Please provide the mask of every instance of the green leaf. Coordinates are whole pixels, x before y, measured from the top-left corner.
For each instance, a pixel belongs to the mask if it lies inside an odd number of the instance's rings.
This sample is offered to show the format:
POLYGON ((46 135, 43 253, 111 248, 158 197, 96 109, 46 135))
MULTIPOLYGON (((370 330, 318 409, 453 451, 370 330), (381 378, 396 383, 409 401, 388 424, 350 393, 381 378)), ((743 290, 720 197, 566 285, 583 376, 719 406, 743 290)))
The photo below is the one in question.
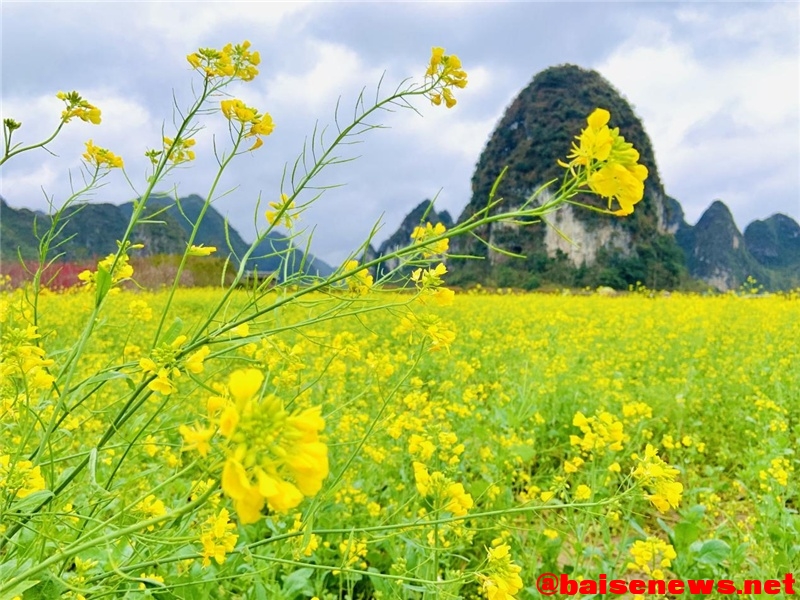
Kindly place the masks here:
POLYGON ((644 538, 648 538, 648 533, 642 528, 634 518, 629 518, 629 524, 631 528, 644 538))
POLYGON ((302 568, 295 571, 283 578, 283 593, 287 598, 291 598, 298 594, 303 594, 306 596, 314 596, 314 589, 311 584, 310 580, 314 573, 314 569, 310 568, 302 568))
POLYGON ((511 452, 517 455, 519 455, 524 462, 527 462, 533 459, 536 453, 535 449, 529 446, 519 445, 521 446, 516 446, 511 449, 511 452))
POLYGON ((27 590, 40 583, 39 580, 28 581, 24 581, 16 585, 8 591, 0 595, 0 600, 11 600, 17 596, 21 596, 27 590))
POLYGON ((730 546, 722 540, 712 539, 704 542, 696 552, 695 558, 697 562, 712 566, 718 565, 728 557, 730 553, 730 546))
POLYGON ((112 287, 112 277, 110 272, 98 263, 98 268, 95 276, 96 288, 96 306, 99 306, 112 287))
POLYGON ((702 531, 702 528, 693 522, 684 521, 677 524, 674 528, 674 532, 673 539, 676 549, 683 549, 687 548, 699 538, 702 531))
POLYGON ((674 532, 672 528, 662 519, 661 518, 657 518, 657 522, 661 528, 668 536, 672 537, 674 532))
POLYGON ((12 510, 24 513, 29 510, 37 507, 43 502, 54 495, 52 491, 48 490, 39 490, 29 495, 22 499, 15 501, 12 506, 12 510))
POLYGON ((179 318, 176 317, 170 326, 167 330, 162 336, 161 343, 169 344, 173 342, 177 338, 181 331, 183 327, 183 321, 179 318))
POLYGON ((130 375, 117 371, 110 371, 106 372, 97 374, 86 380, 85 384, 91 384, 114 379, 130 379, 130 375))

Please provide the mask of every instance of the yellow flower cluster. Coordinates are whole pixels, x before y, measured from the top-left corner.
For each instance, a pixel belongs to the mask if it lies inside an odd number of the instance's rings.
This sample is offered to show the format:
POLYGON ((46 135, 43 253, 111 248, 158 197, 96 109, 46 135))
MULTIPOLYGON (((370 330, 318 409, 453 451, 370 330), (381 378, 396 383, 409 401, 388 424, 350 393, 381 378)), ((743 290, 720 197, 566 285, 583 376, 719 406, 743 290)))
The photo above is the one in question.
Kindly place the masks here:
POLYGON ((434 304, 441 306, 448 306, 452 304, 456 293, 451 289, 440 287, 443 283, 442 276, 448 272, 444 264, 441 263, 432 269, 425 269, 419 268, 413 271, 411 275, 411 279, 424 294, 422 297, 424 303, 427 299, 432 300, 434 304))
POLYGON ((592 495, 592 491, 590 487, 584 484, 579 484, 576 489, 574 498, 578 501, 585 501, 590 499, 592 495))
POLYGON ((232 552, 238 539, 238 535, 231 532, 236 528, 235 524, 230 522, 228 510, 223 508, 218 515, 211 515, 203 525, 200 537, 200 542, 203 547, 202 554, 203 558, 202 567, 208 567, 211 563, 212 557, 219 565, 224 562, 226 554, 232 552))
MULTIPOLYGON (((327 446, 320 434, 325 424, 319 406, 287 413, 281 400, 272 395, 260 397, 264 376, 258 369, 235 370, 230 376, 228 384, 229 398, 215 396, 208 401, 209 419, 227 441, 225 462, 222 473, 222 488, 226 495, 233 500, 240 523, 245 524, 257 522, 265 505, 276 512, 285 513, 299 505, 303 498, 316 495, 329 471, 327 446)), ((204 456, 208 453, 214 432, 211 428, 191 428, 184 426, 179 429, 188 447, 196 449, 204 456)))
POLYGON ((623 424, 613 414, 601 410, 597 415, 587 418, 581 411, 574 414, 573 425, 580 428, 583 436, 570 435, 570 445, 577 446, 585 453, 608 450, 619 451, 623 449, 623 444, 628 438, 623 430, 623 424))
POLYGON ((457 102, 452 92, 452 88, 465 88, 467 84, 467 73, 463 70, 460 59, 455 55, 445 55, 443 47, 433 47, 429 66, 426 72, 426 78, 430 78, 433 82, 433 89, 429 94, 432 103, 440 106, 443 100, 448 109, 454 107, 457 102))
POLYGON ((366 569, 368 566, 364 559, 366 558, 368 549, 366 539, 350 539, 339 544, 339 551, 343 559, 344 565, 349 568, 355 568, 366 569))
POLYGON ((308 557, 312 556, 316 550, 320 547, 321 537, 308 531, 308 525, 302 521, 302 513, 296 513, 294 516, 294 522, 289 531, 291 533, 303 531, 304 535, 292 538, 291 541, 293 548, 293 556, 295 560, 299 560, 303 556, 308 557))
POLYGON ((274 129, 274 121, 269 113, 260 114, 257 109, 245 105, 241 100, 235 99, 221 101, 221 110, 224 116, 230 121, 237 121, 244 126, 249 124, 250 128, 244 137, 256 137, 256 141, 249 150, 254 150, 260 147, 263 143, 260 136, 266 136, 271 134, 274 129))
MULTIPOLYGON (((153 494, 148 494, 142 501, 137 504, 136 508, 148 518, 159 517, 166 514, 166 507, 163 501, 159 499, 153 494)), ((155 528, 154 524, 147 527, 148 531, 153 531, 155 528)))
POLYGON ((426 461, 431 458, 436 449, 436 447, 431 440, 423 437, 417 434, 413 434, 409 437, 408 452, 413 456, 417 456, 423 460, 426 461))
POLYGON ((513 562, 510 555, 510 547, 505 543, 492 548, 487 549, 488 557, 487 573, 479 575, 481 582, 481 589, 486 595, 489 600, 515 600, 515 596, 523 587, 523 582, 520 576, 521 567, 513 562))
POLYGON ((423 338, 427 338, 431 342, 430 351, 436 351, 444 349, 449 351, 450 346, 457 336, 451 325, 444 322, 436 315, 430 314, 419 314, 409 313, 402 318, 400 323, 393 333, 398 336, 407 335, 409 343, 413 343, 417 334, 421 334, 423 338))
POLYGON ((413 271, 411 276, 411 280, 418 284, 420 287, 425 288, 437 287, 443 283, 442 276, 447 273, 447 269, 443 263, 441 263, 432 269, 425 269, 419 268, 413 271))
MULTIPOLYGON (((35 390, 43 390, 49 388, 54 381, 54 377, 48 373, 47 368, 54 364, 53 359, 45 359, 45 350, 36 345, 35 340, 41 337, 36 326, 30 325, 18 328, 9 326, 3 323, 0 339, 0 381, 4 386, 12 384, 12 378, 20 376, 24 379, 24 383, 20 383, 20 389, 25 389, 29 393, 35 390)), ((13 389, 2 395, 14 398, 16 394, 13 389)))
MULTIPOLYGON (((440 236, 446 232, 446 228, 442 223, 438 223, 434 226, 429 222, 422 226, 416 226, 411 235, 412 241, 419 243, 425 243, 426 240, 440 236)), ((424 258, 429 258, 435 255, 440 255, 446 253, 449 248, 449 238, 444 238, 431 243, 431 244, 425 247, 422 254, 424 258)))
MULTIPOLYGON (((127 252, 123 252, 114 266, 116 255, 112 254, 107 255, 104 259, 98 262, 98 272, 93 272, 87 269, 78 274, 78 279, 83 282, 87 287, 92 288, 96 285, 98 273, 102 271, 110 273, 112 285, 130 279, 134 271, 133 267, 129 262, 129 257, 127 252)), ((144 247, 140 244, 129 244, 126 249, 136 249, 144 247)))
POLYGON ((787 486, 789 482, 789 477, 793 471, 793 467, 788 459, 781 457, 771 459, 769 469, 759 471, 759 477, 762 483, 760 485, 761 489, 769 491, 770 489, 766 482, 770 477, 783 487, 787 486))
POLYGON ((265 214, 266 219, 270 225, 274 226, 282 222, 286 228, 291 228, 298 215, 294 212, 295 206, 294 201, 290 202, 289 196, 282 193, 280 202, 270 202, 269 205, 272 210, 267 210, 265 214))
POLYGON ((653 579, 660 580, 666 579, 662 569, 671 567, 671 561, 675 559, 677 555, 672 545, 667 543, 656 537, 649 537, 644 541, 638 540, 633 543, 629 551, 634 560, 627 564, 627 569, 639 572, 644 573, 653 579))
MULTIPOLYGON (((370 290, 374 284, 373 278, 367 269, 363 268, 347 278, 346 281, 348 288, 352 293, 358 296, 366 295, 370 290)), ((359 265, 358 261, 350 260, 345 263, 344 268, 345 271, 351 271, 357 269, 359 265)))
POLYGON ((253 52, 249 50, 251 46, 250 42, 246 40, 241 44, 233 45, 229 43, 220 50, 209 48, 201 48, 196 52, 187 55, 187 60, 192 67, 203 72, 207 78, 220 77, 234 77, 246 81, 251 81, 259 72, 256 67, 260 64, 260 56, 257 51, 253 52))
POLYGON ((194 160, 196 156, 195 153, 191 148, 195 146, 195 142, 194 138, 185 139, 181 138, 174 139, 166 136, 163 139, 163 151, 167 156, 167 160, 174 164, 178 164, 194 160))
MULTIPOLYGON (((156 574, 140 573, 140 580, 147 580, 139 583, 139 590, 148 590, 148 585, 159 584, 163 585, 165 581, 164 578, 156 574)), ((81 599, 85 597, 79 595, 81 599)))
POLYGON ((187 252, 189 256, 203 257, 208 256, 217 251, 217 248, 213 246, 205 247, 203 243, 199 245, 191 245, 187 252))
POLYGON ((644 458, 633 453, 633 457, 638 463, 632 474, 643 487, 647 488, 652 492, 644 496, 662 513, 667 512, 670 507, 675 508, 679 506, 683 491, 683 485, 675 480, 679 473, 677 469, 669 465, 659 457, 656 448, 647 443, 644 458))
POLYGON ((452 481, 443 473, 439 471, 429 472, 426 466, 415 460, 412 465, 414 470, 415 484, 420 495, 424 497, 430 497, 435 509, 449 512, 456 516, 464 516, 474 505, 473 498, 464 488, 462 483, 452 481))
POLYGON ((42 475, 40 466, 34 466, 31 461, 25 460, 18 460, 12 463, 10 455, 0 455, 0 490, 6 490, 10 492, 12 498, 24 498, 37 491, 44 490, 46 487, 45 481, 42 475))
MULTIPOLYGON (((148 388, 163 395, 169 395, 178 390, 175 382, 182 374, 178 364, 177 355, 187 338, 185 335, 181 335, 168 344, 164 344, 153 350, 150 357, 140 358, 139 365, 145 375, 157 375, 148 385, 148 388)), ((201 374, 204 369, 204 360, 210 353, 210 348, 203 346, 185 359, 184 370, 194 374, 201 374)))
POLYGON ((94 145, 91 139, 85 143, 86 151, 83 156, 87 163, 94 166, 99 169, 104 166, 110 168, 124 168, 123 159, 106 149, 94 145))
POLYGON ((608 199, 610 210, 612 201, 616 199, 620 207, 613 213, 622 216, 632 214, 634 205, 643 199, 644 189, 644 182, 648 175, 647 167, 638 163, 640 153, 619 134, 619 128, 609 129, 610 112, 598 107, 587 119, 588 126, 576 137, 578 144, 573 142, 568 164, 558 161, 561 165, 571 170, 593 192, 608 199), (583 169, 583 173, 578 173, 578 169, 583 169))
POLYGON ((65 102, 66 108, 62 113, 62 121, 65 123, 69 122, 72 118, 76 117, 84 121, 97 125, 101 123, 101 112, 98 108, 82 98, 76 90, 68 93, 62 92, 58 92, 56 97, 65 102))

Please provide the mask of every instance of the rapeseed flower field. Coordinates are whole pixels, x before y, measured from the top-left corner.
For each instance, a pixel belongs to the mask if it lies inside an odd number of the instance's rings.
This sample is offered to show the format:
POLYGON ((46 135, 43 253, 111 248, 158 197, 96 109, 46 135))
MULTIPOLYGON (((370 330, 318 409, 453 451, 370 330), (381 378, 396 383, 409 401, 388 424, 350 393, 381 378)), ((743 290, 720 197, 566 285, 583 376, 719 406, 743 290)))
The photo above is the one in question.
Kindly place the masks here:
MULTIPOLYGON (((538 597, 532 586, 536 573, 565 571, 590 577, 601 573, 688 576, 764 576, 790 568, 797 561, 796 462, 800 346, 797 297, 564 295, 458 294, 452 306, 434 309, 456 336, 446 349, 431 351, 406 330, 401 312, 411 296, 384 292, 378 303, 392 310, 371 313, 372 296, 353 295, 358 314, 328 322, 315 321, 333 301, 321 293, 190 355, 184 366, 156 376, 137 416, 112 431, 102 448, 96 444, 128 394, 152 369, 142 350, 152 340, 167 293, 115 293, 78 369, 86 376, 80 399, 49 437, 47 455, 59 458, 33 466, 16 455, 16 469, 9 471, 9 453, 36 440, 54 412, 54 396, 23 405, 3 387, 1 476, 5 531, 85 458, 90 465, 4 549, 3 580, 26 570, 52 593, 88 598, 100 591, 132 597, 400 598, 427 597, 538 597), (229 358, 223 368, 203 368, 208 356, 225 352, 229 358), (306 321, 310 326, 285 328, 281 323, 306 321)), ((21 292, 3 295, 4 369, 28 368, 30 386, 47 387, 46 362, 30 344, 37 335, 50 347, 79 334, 79 315, 91 310, 92 293, 43 294, 39 328, 19 327, 21 292)), ((187 326, 202 321, 218 290, 178 290, 172 309, 187 326)), ((246 291, 232 296, 229 311, 246 304, 246 291)))

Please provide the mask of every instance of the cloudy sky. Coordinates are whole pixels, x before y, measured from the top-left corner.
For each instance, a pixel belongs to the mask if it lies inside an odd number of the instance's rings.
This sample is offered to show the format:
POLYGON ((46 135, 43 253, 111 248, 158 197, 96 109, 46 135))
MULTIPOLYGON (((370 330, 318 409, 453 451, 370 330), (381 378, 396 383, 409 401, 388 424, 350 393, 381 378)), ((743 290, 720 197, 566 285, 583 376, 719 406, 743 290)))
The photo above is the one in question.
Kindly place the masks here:
MULTIPOLYGON (((362 86, 372 91, 383 73, 388 84, 421 77, 434 44, 459 55, 471 78, 453 110, 418 104, 422 116, 403 110, 382 120, 390 129, 369 132, 361 145, 345 149, 345 156, 362 156, 355 162, 331 168, 319 183, 345 185, 327 192, 303 217, 303 225, 315 229, 312 250, 335 265, 365 239, 376 220, 384 223, 378 242, 392 233, 406 213, 420 201, 438 194, 437 204, 458 216, 470 197, 470 178, 483 147, 507 106, 538 71, 555 64, 572 63, 600 71, 633 105, 652 139, 665 190, 680 201, 691 224, 716 197, 728 203, 741 230, 750 222, 780 211, 800 220, 800 5, 793 3, 329 3, 11 2, 4 0, 2 9, 2 116, 22 121, 19 141, 38 141, 53 129, 62 108, 54 93, 75 89, 104 112, 102 126, 73 121, 50 147, 9 162, 0 173, 0 193, 13 207, 47 208, 46 194, 58 204, 68 196, 71 176, 78 179, 83 142, 89 138, 121 155, 136 190, 142 190, 147 164, 143 150, 159 145, 162 130, 174 131, 172 101, 187 107, 198 79, 184 56, 199 47, 214 47, 247 39, 262 53, 261 75, 253 82, 236 85, 230 92, 273 116, 277 128, 260 150, 237 160, 223 178, 222 191, 234 190, 214 204, 248 240, 253 238, 255 199, 276 200, 285 163, 293 161, 316 123, 331 124, 338 97, 343 107, 352 107, 362 86)), ((193 167, 177 171, 160 189, 205 195, 215 174, 213 142, 224 143, 227 130, 219 113, 204 116, 193 167)), ((113 173, 92 201, 122 203, 137 195, 120 173, 113 173)))

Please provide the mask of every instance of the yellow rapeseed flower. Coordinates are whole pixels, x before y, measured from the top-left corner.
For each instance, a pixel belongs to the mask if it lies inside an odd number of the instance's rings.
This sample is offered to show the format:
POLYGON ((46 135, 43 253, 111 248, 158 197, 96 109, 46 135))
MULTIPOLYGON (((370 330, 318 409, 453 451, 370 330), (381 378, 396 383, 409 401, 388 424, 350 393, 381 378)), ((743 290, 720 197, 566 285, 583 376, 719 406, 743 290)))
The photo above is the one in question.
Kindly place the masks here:
MULTIPOLYGON (((425 243, 426 240, 445 234, 446 228, 441 222, 433 225, 429 222, 422 226, 416 226, 411 235, 411 239, 418 243, 425 243)), ((432 256, 446 253, 449 248, 449 238, 444 238, 432 243, 423 250, 423 257, 428 258, 432 256)))
MULTIPOLYGON (((368 293, 372 287, 374 283, 372 275, 365 269, 360 269, 346 279, 349 290, 356 295, 362 296, 368 293)), ((351 260, 344 264, 344 271, 349 271, 357 269, 359 265, 358 261, 351 260)))
POLYGON ((569 163, 558 161, 560 165, 568 169, 580 183, 581 187, 586 186, 594 193, 608 199, 610 210, 613 199, 619 203, 620 208, 611 212, 616 215, 623 216, 632 214, 634 205, 642 200, 644 192, 644 182, 648 175, 647 167, 638 163, 639 153, 619 132, 618 128, 609 129, 610 112, 598 107, 587 117, 587 127, 576 137, 577 143, 573 142, 571 151, 568 155, 569 163))
POLYGON ((212 557, 219 564, 223 564, 226 555, 234 550, 238 535, 231 532, 236 529, 235 524, 230 522, 228 510, 224 508, 220 510, 219 514, 210 516, 203 525, 200 537, 200 542, 203 547, 202 553, 203 558, 202 565, 204 568, 210 566, 212 557))
POLYGON ((260 136, 266 136, 271 134, 275 127, 273 119, 269 113, 260 114, 258 110, 247 106, 240 99, 221 100, 221 110, 224 116, 230 121, 235 121, 240 123, 243 127, 250 126, 244 137, 256 137, 255 144, 248 150, 254 150, 260 147, 263 143, 260 136))
POLYGON ((217 248, 213 246, 205 247, 203 243, 199 245, 191 245, 188 251, 188 256, 196 256, 201 257, 208 256, 213 253, 217 251, 217 248))
POLYGON ((656 449, 652 445, 647 444, 644 458, 633 455, 638 464, 632 475, 639 481, 641 485, 651 491, 644 496, 662 513, 667 512, 670 507, 675 508, 679 506, 682 497, 683 485, 675 480, 680 471, 666 463, 659 457, 656 449))
POLYGON ((427 94, 433 104, 440 105, 444 102, 447 108, 452 108, 457 102, 452 92, 452 87, 463 88, 467 86, 467 73, 463 70, 460 59, 455 55, 445 55, 443 47, 433 47, 429 64, 425 75, 433 84, 433 89, 427 94))
POLYGON ((290 414, 284 409, 282 402, 273 396, 259 398, 264 376, 256 368, 234 371, 230 376, 228 389, 235 403, 229 403, 222 411, 218 422, 220 434, 228 441, 227 454, 222 473, 222 490, 232 499, 241 523, 246 524, 258 521, 265 505, 275 512, 284 513, 296 507, 305 497, 316 496, 329 472, 328 449, 320 434, 325 425, 319 406, 298 410, 290 414))
POLYGON ((206 78, 224 78, 228 77, 241 79, 243 81, 250 81, 256 77, 259 71, 256 67, 260 64, 260 53, 250 51, 251 43, 246 40, 241 44, 233 45, 229 43, 220 50, 209 48, 201 48, 185 57, 193 68, 202 72, 206 78))
POLYGON ((204 369, 204 361, 210 353, 210 349, 205 346, 191 354, 186 360, 185 365, 186 371, 196 374, 202 373, 204 369))
POLYGON ((210 442, 214 432, 208 428, 189 427, 185 425, 179 425, 179 432, 184 439, 183 451, 197 450, 199 454, 203 457, 207 456, 211 448, 210 442))
POLYGON ((589 166, 595 161, 605 162, 610 155, 614 140, 611 131, 607 125, 610 118, 610 112, 598 107, 587 119, 588 127, 577 136, 578 144, 572 143, 572 150, 568 156, 572 164, 578 165, 589 166))
POLYGON ((629 570, 641 572, 651 576, 654 579, 664 579, 662 569, 670 567, 673 560, 678 557, 672 545, 656 537, 651 536, 644 541, 638 540, 633 543, 629 551, 634 560, 626 565, 629 570))
POLYGON ((487 573, 478 575, 481 582, 481 589, 489 600, 515 600, 515 594, 521 590, 524 584, 520 576, 521 567, 515 564, 510 558, 510 547, 506 544, 501 544, 494 548, 487 549, 488 561, 486 569, 487 573))
POLYGON ((589 500, 592 495, 592 491, 590 487, 584 484, 580 484, 576 489, 575 494, 575 499, 579 501, 589 500))
POLYGON ((167 155, 167 159, 174 164, 178 164, 194 160, 196 157, 195 153, 191 148, 195 146, 196 141, 192 138, 185 139, 181 138, 174 139, 166 136, 163 139, 163 152, 167 155))
POLYGON ((46 487, 45 481, 42 475, 40 466, 34 466, 32 462, 27 460, 18 460, 12 464, 10 455, 2 455, 0 458, 0 490, 7 490, 11 492, 13 497, 24 498, 37 491, 44 490, 46 487))
POLYGON ((116 155, 109 150, 99 147, 94 145, 91 139, 85 143, 86 151, 83 156, 87 163, 98 168, 106 167, 110 169, 113 168, 123 168, 124 164, 122 158, 116 155))
POLYGON ((56 97, 64 102, 66 107, 62 114, 62 119, 64 123, 68 123, 72 118, 76 117, 84 121, 97 125, 101 123, 101 112, 98 108, 82 98, 75 90, 69 93, 61 92, 56 93, 56 97))
POLYGON ((270 202, 269 205, 272 210, 267 210, 265 214, 266 219, 270 225, 277 225, 281 220, 286 228, 291 228, 295 219, 297 219, 297 215, 294 211, 295 207, 294 201, 290 202, 289 196, 282 193, 280 202, 270 202))

